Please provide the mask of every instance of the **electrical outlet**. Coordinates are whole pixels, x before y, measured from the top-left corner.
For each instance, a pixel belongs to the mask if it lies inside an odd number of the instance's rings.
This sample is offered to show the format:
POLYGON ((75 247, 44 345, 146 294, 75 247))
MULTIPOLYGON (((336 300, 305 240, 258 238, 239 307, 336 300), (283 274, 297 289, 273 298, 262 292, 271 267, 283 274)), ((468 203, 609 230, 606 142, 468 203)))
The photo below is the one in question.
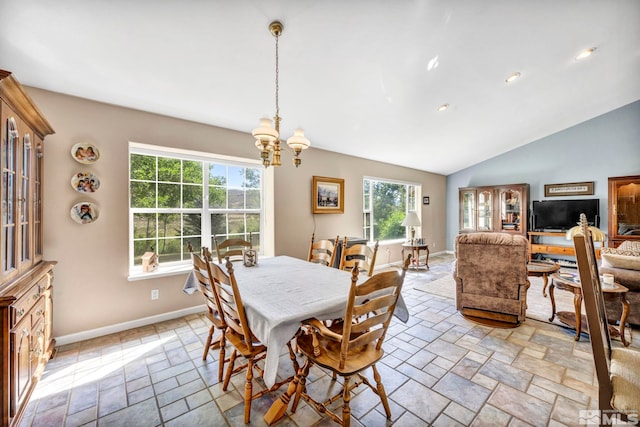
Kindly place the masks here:
POLYGON ((157 289, 152 289, 151 292, 151 299, 154 300, 160 299, 159 298, 159 290, 157 289))
POLYGON ((435 249, 436 247, 436 242, 432 242, 432 249, 435 249))

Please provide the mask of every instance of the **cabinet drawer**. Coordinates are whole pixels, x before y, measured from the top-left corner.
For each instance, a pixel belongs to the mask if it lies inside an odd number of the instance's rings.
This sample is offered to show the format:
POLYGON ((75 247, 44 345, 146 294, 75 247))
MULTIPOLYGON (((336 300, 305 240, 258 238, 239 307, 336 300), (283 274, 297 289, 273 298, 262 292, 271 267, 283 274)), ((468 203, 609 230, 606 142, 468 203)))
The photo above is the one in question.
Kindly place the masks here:
POLYGON ((541 244, 531 244, 531 253, 542 253, 553 254, 574 256, 575 254, 574 248, 570 246, 549 245, 541 244))
POLYGON ((26 316, 30 315, 30 310, 35 306, 45 290, 48 282, 48 277, 45 277, 32 286, 28 291, 12 304, 11 309, 11 314, 10 327, 14 326, 26 316))
POLYGON ((31 310, 31 325, 35 325, 39 322, 43 322, 44 320, 46 306, 45 308, 45 298, 40 297, 36 302, 36 303, 31 310))
POLYGON ((573 247, 566 246, 548 246, 546 251, 548 252, 546 253, 565 255, 569 255, 574 256, 575 252, 573 247))

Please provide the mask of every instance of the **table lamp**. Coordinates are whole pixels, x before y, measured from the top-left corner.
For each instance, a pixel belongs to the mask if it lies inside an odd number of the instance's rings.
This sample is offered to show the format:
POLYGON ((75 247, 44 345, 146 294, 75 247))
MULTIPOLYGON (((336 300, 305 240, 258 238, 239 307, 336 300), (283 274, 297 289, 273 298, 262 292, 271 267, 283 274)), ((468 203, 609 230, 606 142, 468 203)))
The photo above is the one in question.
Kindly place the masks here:
POLYGON ((406 227, 410 227, 411 241, 412 245, 413 244, 415 236, 415 226, 420 226, 420 220, 415 212, 409 212, 406 216, 404 220, 402 221, 401 225, 406 227))

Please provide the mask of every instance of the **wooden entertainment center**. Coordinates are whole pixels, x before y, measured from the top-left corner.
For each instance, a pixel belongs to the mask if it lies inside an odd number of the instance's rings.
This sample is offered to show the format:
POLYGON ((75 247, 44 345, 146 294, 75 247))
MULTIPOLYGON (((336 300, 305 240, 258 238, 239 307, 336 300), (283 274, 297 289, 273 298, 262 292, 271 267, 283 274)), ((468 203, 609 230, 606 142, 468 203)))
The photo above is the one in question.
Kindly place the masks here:
MULTIPOLYGON (((540 237, 544 236, 565 239, 566 233, 564 232, 551 232, 532 231, 528 232, 529 242, 529 260, 532 261, 534 254, 548 254, 568 256, 575 256, 575 251, 572 242, 568 241, 566 245, 544 243, 540 241, 540 237)), ((596 257, 600 259, 600 249, 596 247, 596 257)))

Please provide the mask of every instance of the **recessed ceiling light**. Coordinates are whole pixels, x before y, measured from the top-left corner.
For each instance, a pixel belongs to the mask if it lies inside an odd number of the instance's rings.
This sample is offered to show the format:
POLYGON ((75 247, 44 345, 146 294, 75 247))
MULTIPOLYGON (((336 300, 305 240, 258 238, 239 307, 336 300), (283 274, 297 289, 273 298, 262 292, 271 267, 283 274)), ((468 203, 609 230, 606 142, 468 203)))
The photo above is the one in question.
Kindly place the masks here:
POLYGON ((521 74, 520 72, 516 72, 509 76, 505 79, 505 83, 511 83, 519 78, 520 78, 521 74))
POLYGON ((438 111, 440 112, 443 111, 447 110, 449 108, 449 104, 445 104, 447 103, 440 105, 437 110, 438 111))
POLYGON ((596 49, 595 47, 581 51, 575 58, 577 60, 581 60, 586 58, 592 55, 596 49))

